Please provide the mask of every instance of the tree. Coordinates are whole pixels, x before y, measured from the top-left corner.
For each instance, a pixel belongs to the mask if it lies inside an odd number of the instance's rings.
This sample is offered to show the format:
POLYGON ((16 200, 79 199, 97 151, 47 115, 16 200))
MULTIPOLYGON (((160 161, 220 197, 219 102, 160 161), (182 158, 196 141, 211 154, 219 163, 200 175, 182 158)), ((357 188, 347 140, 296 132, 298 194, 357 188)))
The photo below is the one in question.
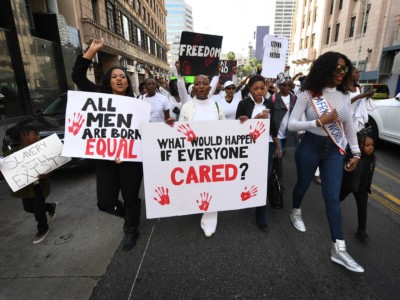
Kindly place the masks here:
POLYGON ((231 52, 228 52, 227 56, 227 60, 235 60, 235 53, 233 51, 229 51, 231 52))

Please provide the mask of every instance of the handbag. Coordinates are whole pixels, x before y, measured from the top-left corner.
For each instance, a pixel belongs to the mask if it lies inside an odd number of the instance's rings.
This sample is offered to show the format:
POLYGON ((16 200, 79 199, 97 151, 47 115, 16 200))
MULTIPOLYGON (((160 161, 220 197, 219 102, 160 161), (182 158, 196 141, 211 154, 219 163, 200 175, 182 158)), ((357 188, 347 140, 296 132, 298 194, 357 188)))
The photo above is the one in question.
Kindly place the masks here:
POLYGON ((268 199, 271 207, 275 209, 283 209, 283 190, 284 192, 283 180, 282 157, 274 157, 271 172, 268 181, 268 199))

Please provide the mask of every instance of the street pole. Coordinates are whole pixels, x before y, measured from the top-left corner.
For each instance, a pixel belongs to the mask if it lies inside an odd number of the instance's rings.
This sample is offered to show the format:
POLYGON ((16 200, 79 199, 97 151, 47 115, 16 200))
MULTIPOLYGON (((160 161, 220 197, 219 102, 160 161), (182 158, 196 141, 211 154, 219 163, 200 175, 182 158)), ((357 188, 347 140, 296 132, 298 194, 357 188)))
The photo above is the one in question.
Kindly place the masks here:
POLYGON ((363 34, 366 18, 367 10, 367 6, 368 0, 364 0, 364 13, 362 25, 361 32, 360 40, 359 41, 359 48, 356 63, 356 68, 358 68, 361 52, 361 46, 364 33, 363 34))

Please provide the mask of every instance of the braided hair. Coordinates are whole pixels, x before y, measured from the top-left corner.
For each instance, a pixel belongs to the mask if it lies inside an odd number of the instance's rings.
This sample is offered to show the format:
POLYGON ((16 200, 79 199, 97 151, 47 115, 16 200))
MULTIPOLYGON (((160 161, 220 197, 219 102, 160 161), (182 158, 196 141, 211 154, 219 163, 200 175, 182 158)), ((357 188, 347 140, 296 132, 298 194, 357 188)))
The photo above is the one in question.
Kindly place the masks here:
MULTIPOLYGON (((373 135, 372 131, 370 127, 366 127, 357 132, 357 139, 361 152, 364 147, 366 142, 366 139, 369 138, 373 140, 373 135)), ((372 153, 373 160, 377 159, 376 158, 374 153, 372 153)))

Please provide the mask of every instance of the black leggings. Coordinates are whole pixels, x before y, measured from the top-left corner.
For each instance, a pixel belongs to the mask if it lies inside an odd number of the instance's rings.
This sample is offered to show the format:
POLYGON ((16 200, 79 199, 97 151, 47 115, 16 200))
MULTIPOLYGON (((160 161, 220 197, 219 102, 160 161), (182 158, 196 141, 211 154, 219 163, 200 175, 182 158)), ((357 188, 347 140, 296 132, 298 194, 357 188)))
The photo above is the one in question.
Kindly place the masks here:
POLYGON ((98 202, 97 204, 100 210, 105 211, 112 209, 116 206, 120 190, 126 208, 132 208, 140 205, 139 193, 143 175, 142 162, 123 162, 118 165, 115 161, 99 160, 97 164, 97 196, 98 202))
MULTIPOLYGON (((358 231, 365 231, 366 229, 367 215, 368 195, 368 191, 360 191, 358 192, 353 192, 353 194, 356 200, 358 215, 358 231)), ((343 201, 351 192, 342 189, 340 195, 340 200, 343 201)))
POLYGON ((45 203, 45 198, 44 198, 41 186, 38 184, 34 185, 35 195, 33 198, 22 198, 23 207, 26 212, 33 213, 38 224, 37 227, 39 231, 44 231, 48 229, 48 226, 46 212, 49 212, 53 210, 53 206, 49 203, 45 203))

